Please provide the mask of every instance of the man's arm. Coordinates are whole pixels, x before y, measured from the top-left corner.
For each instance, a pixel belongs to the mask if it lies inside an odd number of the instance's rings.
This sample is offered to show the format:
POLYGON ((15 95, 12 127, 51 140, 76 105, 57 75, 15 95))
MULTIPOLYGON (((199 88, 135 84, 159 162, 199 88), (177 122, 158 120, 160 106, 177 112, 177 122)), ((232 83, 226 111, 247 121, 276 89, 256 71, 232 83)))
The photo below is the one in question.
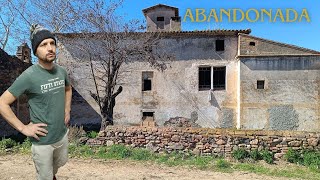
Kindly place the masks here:
POLYGON ((65 88, 65 125, 67 125, 68 126, 70 119, 71 104, 72 94, 72 89, 71 85, 67 86, 65 88))
POLYGON ((16 99, 7 89, 0 97, 0 113, 9 124, 17 130, 23 134, 30 137, 34 137, 35 139, 40 140, 39 139, 38 135, 43 136, 47 136, 45 135, 49 132, 45 129, 41 127, 47 126, 46 124, 42 123, 37 124, 29 123, 28 125, 24 125, 16 116, 10 107, 10 106, 16 99))

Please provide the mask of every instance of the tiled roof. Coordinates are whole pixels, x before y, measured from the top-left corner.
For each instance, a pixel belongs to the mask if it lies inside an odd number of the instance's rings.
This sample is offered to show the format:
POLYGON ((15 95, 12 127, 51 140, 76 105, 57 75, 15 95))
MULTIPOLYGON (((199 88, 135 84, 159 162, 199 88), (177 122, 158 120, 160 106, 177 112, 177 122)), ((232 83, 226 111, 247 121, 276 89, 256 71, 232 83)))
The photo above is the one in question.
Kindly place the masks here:
MULTIPOLYGON (((168 37, 175 36, 200 36, 204 35, 209 36, 207 35, 218 36, 238 36, 239 33, 243 34, 247 34, 251 33, 251 29, 235 30, 228 30, 222 29, 220 30, 212 30, 192 31, 173 31, 153 32, 131 32, 128 34, 136 35, 153 34, 160 34, 160 36, 164 36, 168 37)), ((56 33, 57 36, 64 37, 74 38, 85 37, 93 37, 96 35, 100 36, 108 33, 56 33)), ((124 32, 120 32, 119 34, 123 33, 124 32)))

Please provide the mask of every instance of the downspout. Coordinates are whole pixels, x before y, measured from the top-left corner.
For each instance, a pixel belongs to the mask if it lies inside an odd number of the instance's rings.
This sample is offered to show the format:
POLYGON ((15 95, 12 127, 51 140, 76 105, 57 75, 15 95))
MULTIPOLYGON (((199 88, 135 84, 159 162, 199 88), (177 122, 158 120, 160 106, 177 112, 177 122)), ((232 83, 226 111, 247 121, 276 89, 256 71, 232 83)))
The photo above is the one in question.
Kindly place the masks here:
POLYGON ((237 79, 237 119, 236 128, 239 129, 240 129, 241 125, 241 95, 240 78, 240 74, 241 76, 240 69, 240 65, 241 65, 239 57, 240 53, 240 34, 238 34, 238 50, 236 58, 237 62, 237 74, 238 72, 237 79))

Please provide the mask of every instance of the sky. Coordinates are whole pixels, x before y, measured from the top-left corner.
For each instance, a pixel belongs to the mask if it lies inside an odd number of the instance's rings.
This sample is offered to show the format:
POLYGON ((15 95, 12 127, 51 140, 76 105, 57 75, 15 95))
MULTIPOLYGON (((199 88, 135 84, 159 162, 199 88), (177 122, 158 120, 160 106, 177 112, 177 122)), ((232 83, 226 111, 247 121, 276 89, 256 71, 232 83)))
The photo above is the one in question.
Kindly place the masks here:
MULTIPOLYGON (((251 35, 275 41, 294 45, 318 51, 320 51, 320 45, 318 45, 320 41, 320 1, 316 0, 124 0, 123 5, 116 11, 127 20, 135 19, 144 20, 145 18, 142 12, 143 9, 159 4, 163 4, 175 7, 179 9, 179 16, 181 16, 182 31, 204 30, 225 29, 237 29, 251 29, 251 35), (249 11, 249 16, 253 19, 256 17, 255 12, 261 13, 261 9, 272 10, 272 20, 276 17, 277 8, 283 13, 284 18, 286 21, 286 10, 290 9, 296 11, 298 16, 297 20, 293 22, 282 22, 278 15, 275 22, 269 22, 267 17, 261 22, 261 14, 258 21, 254 22, 247 21, 245 17, 242 22, 229 22, 227 17, 224 15, 222 22, 215 22, 212 17, 209 22, 191 22, 191 18, 188 16, 188 8, 196 20, 196 9, 205 9, 205 16, 209 16, 211 10, 213 9, 217 12, 218 18, 220 17, 219 12, 222 8, 226 10, 231 9, 231 21, 233 18, 232 10, 236 9, 245 13, 249 11), (301 22, 298 21, 302 15, 303 8, 307 12, 310 22, 307 22, 305 16, 303 17, 301 22)), ((15 48, 14 51, 9 51, 9 54, 15 54, 15 48)), ((291 11, 290 18, 292 19, 294 15, 291 11)), ((239 20, 240 15, 238 11, 237 15, 239 20)), ((200 19, 203 19, 203 16, 199 15, 200 19)), ((12 45, 17 43, 10 41, 12 45)))
MULTIPOLYGON (((320 1, 316 0, 126 0, 123 5, 119 10, 119 13, 127 17, 127 19, 139 19, 143 20, 144 16, 141 10, 158 4, 163 4, 179 8, 179 15, 181 18, 182 30, 184 31, 216 29, 251 29, 251 35, 271 40, 294 45, 318 51, 320 51, 320 1), (284 20, 286 20, 286 10, 291 9, 297 12, 298 19, 293 22, 281 22, 281 18, 278 16, 275 22, 270 22, 267 20, 261 21, 261 14, 258 21, 254 22, 250 22, 245 19, 240 22, 229 22, 227 18, 224 18, 222 22, 215 22, 212 17, 209 22, 191 22, 191 18, 187 16, 184 21, 187 11, 187 9, 190 9, 195 20, 196 10, 197 9, 205 9, 205 13, 208 17, 211 9, 215 9, 218 14, 221 9, 239 9, 245 13, 250 9, 254 9, 261 13, 261 9, 272 10, 272 20, 276 15, 277 9, 280 9, 283 14, 284 20), (307 22, 307 19, 304 15, 299 23, 299 18, 303 15, 302 10, 305 9, 311 22, 307 22)), ((253 20, 255 16, 256 18, 255 11, 250 10, 249 15, 253 20)), ((290 13, 290 18, 293 19, 294 15, 292 11, 290 13)))

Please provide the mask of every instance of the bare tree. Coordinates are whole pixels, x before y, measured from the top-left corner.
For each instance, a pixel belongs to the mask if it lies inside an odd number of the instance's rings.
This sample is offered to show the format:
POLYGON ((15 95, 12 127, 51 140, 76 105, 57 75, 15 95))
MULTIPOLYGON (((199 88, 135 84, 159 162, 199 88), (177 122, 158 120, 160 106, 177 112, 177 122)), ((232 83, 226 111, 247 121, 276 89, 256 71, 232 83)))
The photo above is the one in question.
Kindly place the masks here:
MULTIPOLYGON (((85 33, 78 33, 75 39, 81 39, 81 43, 77 43, 70 38, 70 42, 63 41, 66 44, 73 44, 70 46, 76 46, 73 56, 78 56, 89 61, 93 82, 94 80, 95 91, 90 91, 90 95, 94 98, 99 106, 102 119, 101 126, 101 130, 104 130, 107 125, 113 125, 113 109, 115 105, 115 98, 122 92, 122 86, 119 86, 119 77, 123 71, 122 66, 126 63, 131 63, 137 61, 141 61, 148 62, 153 67, 161 71, 166 70, 168 61, 172 59, 173 57, 161 51, 160 45, 161 35, 160 33, 142 32, 140 23, 136 20, 126 22, 120 17, 115 15, 115 12, 122 2, 112 2, 106 5, 104 1, 100 0, 92 0, 91 3, 88 3, 83 13, 81 18, 83 22, 85 33), (75 51, 82 51, 77 55, 75 51), (87 33, 88 30, 92 33, 87 33)), ((60 34, 57 38, 63 39, 64 34, 60 34)))
POLYGON ((21 17, 17 11, 19 9, 20 12, 24 12, 26 8, 26 0, 16 2, 11 0, 0 0, 0 4, 2 5, 0 8, 0 44, 2 49, 6 49, 8 45, 9 39, 21 40, 21 34, 15 32, 20 31, 21 33, 21 28, 24 24, 24 22, 20 22, 21 17))

